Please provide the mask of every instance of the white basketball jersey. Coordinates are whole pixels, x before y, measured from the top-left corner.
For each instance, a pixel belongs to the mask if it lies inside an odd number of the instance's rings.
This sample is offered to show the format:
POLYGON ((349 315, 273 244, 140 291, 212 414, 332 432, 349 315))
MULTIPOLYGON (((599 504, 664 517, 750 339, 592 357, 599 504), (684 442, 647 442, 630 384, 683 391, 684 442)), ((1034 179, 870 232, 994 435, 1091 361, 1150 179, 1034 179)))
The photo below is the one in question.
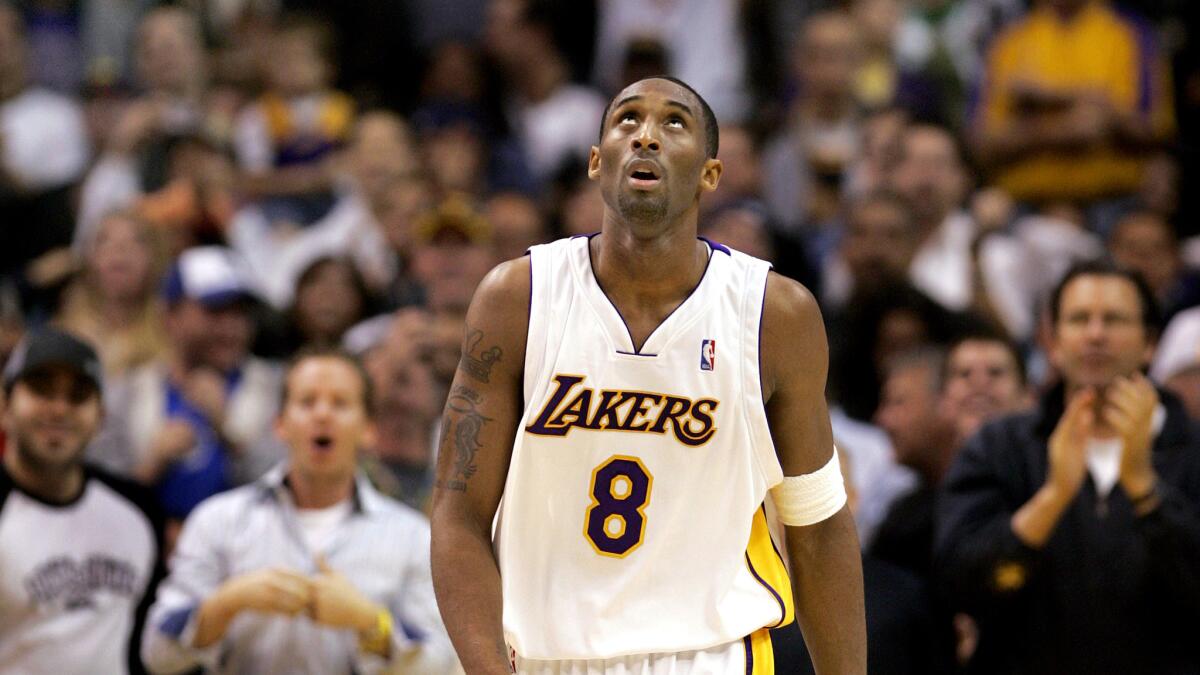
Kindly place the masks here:
POLYGON ((527 659, 586 659, 695 650, 742 639, 761 628, 782 625, 792 620, 792 598, 786 570, 768 529, 763 506, 768 490, 783 479, 766 421, 759 376, 759 327, 769 264, 713 243, 704 277, 693 292, 636 351, 623 319, 597 283, 589 257, 589 238, 581 236, 531 248, 532 286, 524 378, 525 409, 514 447, 495 537, 504 597, 503 622, 506 639, 516 652, 527 659))

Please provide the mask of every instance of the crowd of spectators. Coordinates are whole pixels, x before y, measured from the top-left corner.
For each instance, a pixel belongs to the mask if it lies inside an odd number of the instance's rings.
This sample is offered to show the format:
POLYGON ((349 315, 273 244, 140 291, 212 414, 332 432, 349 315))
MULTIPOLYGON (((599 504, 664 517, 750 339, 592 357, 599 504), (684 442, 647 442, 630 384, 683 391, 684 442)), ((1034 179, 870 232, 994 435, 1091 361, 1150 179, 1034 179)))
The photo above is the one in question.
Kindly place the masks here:
MULTIPOLYGON (((979 574, 942 574, 965 555, 945 536, 981 537, 968 491, 998 462, 976 434, 987 421, 1028 409, 1062 415, 1060 310, 1050 292, 1077 264, 1103 260, 1137 273, 1159 311, 1146 325, 1145 364, 1171 415, 1200 416, 1200 236, 1196 186, 1200 105, 1200 34, 1194 2, 1079 0, 487 0, 326 3, 296 0, 183 1, 26 0, 0 4, 0 361, 27 329, 52 325, 89 340, 103 364, 105 414, 88 460, 151 490, 168 519, 167 548, 193 509, 210 497, 256 480, 289 455, 275 428, 286 359, 304 350, 340 347, 363 360, 379 433, 358 459, 376 489, 421 511, 428 507, 440 409, 459 358, 466 310, 475 286, 493 266, 542 241, 600 230, 601 196, 584 169, 606 103, 625 83, 660 72, 682 77, 708 100, 720 121, 721 185, 701 202, 701 234, 774 263, 777 271, 804 282, 821 302, 831 346, 830 407, 863 542, 872 638, 892 645, 912 639, 916 616, 929 644, 877 672, 938 672, 997 658, 996 639, 1018 639, 1002 622, 1021 612, 985 602, 979 574), (965 451, 975 464, 954 469, 965 451)), ((994 582, 1021 585, 1041 544, 1019 535, 1003 553, 1015 560, 994 582)), ((1162 496, 1183 531, 1200 521, 1196 492, 1162 496)), ((1097 557, 1084 565, 1123 565, 1119 546, 1106 555, 1074 542, 1097 557)), ((1035 661, 1029 672, 1050 672, 1068 661, 1035 661)), ((1181 439, 1186 422, 1171 416, 1168 429, 1181 439)))

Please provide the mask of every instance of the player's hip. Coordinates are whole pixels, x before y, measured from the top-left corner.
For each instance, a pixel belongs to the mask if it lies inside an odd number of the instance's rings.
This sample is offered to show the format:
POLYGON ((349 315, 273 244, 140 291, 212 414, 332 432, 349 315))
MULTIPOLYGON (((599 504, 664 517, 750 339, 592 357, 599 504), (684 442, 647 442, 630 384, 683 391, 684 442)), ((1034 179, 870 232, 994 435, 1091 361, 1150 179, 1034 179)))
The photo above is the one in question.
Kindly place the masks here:
POLYGON ((763 628, 741 639, 699 650, 627 655, 604 659, 578 660, 540 660, 526 659, 512 651, 513 666, 517 675, 605 675, 609 673, 620 673, 624 675, 774 675, 775 669, 769 629, 763 628))

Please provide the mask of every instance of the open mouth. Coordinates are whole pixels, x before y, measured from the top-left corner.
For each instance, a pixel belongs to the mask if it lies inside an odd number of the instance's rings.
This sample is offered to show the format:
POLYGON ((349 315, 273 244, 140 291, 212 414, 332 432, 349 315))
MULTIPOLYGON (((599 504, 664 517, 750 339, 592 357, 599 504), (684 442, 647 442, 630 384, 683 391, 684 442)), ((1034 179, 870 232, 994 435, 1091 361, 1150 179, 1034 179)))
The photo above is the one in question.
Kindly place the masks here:
POLYGON ((630 166, 629 177, 630 183, 635 187, 645 188, 654 186, 659 182, 660 178, 659 172, 657 168, 652 162, 644 161, 636 161, 630 166))
POLYGON ((313 438, 313 447, 320 451, 326 451, 332 448, 333 440, 331 436, 325 435, 318 435, 313 438))

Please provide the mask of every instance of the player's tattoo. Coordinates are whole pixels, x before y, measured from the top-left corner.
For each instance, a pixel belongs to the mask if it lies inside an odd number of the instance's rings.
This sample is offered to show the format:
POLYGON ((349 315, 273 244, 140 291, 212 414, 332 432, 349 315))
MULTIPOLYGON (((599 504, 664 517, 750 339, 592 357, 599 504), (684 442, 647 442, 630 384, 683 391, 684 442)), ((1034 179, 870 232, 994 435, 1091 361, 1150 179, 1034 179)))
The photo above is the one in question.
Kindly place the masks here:
POLYGON ((480 344, 483 339, 483 331, 471 328, 465 337, 460 362, 460 369, 477 381, 488 383, 491 370, 495 362, 500 361, 502 356, 502 350, 497 346, 493 346, 487 349, 481 349, 480 344))
POLYGON ((441 445, 443 453, 453 452, 453 470, 447 478, 439 483, 439 487, 455 491, 466 491, 468 481, 477 471, 475 456, 481 445, 479 438, 483 425, 491 420, 478 412, 477 406, 482 400, 482 395, 469 387, 460 385, 454 388, 448 400, 442 428, 441 445))

